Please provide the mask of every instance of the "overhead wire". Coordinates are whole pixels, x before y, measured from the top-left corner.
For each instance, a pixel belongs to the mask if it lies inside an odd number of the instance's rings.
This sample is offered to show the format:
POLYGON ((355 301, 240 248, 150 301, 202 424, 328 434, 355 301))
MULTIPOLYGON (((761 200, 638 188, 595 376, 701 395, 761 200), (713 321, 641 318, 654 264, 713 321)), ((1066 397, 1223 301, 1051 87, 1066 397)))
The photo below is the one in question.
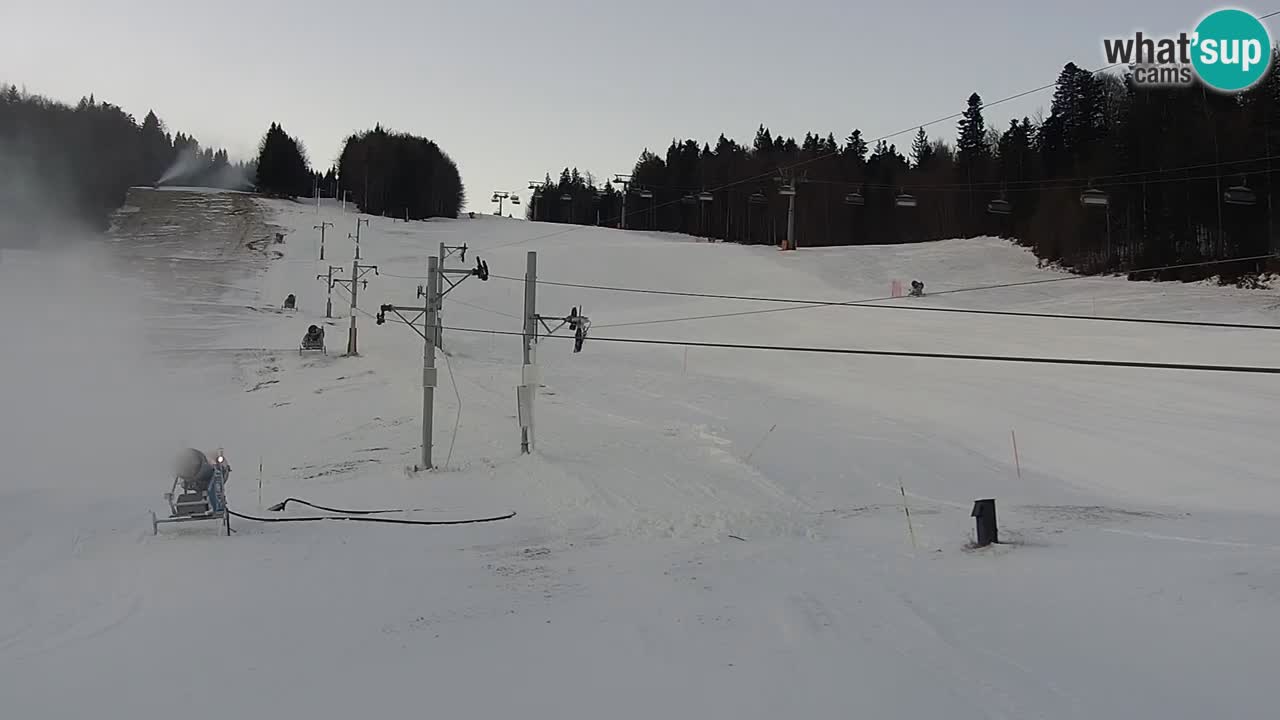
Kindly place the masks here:
MULTIPOLYGON (((663 346, 770 351, 819 354, 850 355, 1021 363, 1090 366, 1260 374, 1280 374, 1280 367, 1215 365, 1187 363, 1161 363, 1142 361, 1101 360, 1082 358, 1065 358, 1021 356, 980 355, 974 354, 884 350, 851 348, 777 345, 610 337, 591 337, 588 342, 606 342, 663 346)), ((447 327, 450 331, 523 337, 524 333, 481 328, 447 327)), ((571 336, 548 335, 555 338, 575 339, 571 336)))
MULTIPOLYGON (((662 290, 547 281, 538 279, 539 284, 606 291, 744 301, 783 303, 792 303, 785 307, 667 318, 619 323, 593 325, 595 329, 638 326, 766 314, 821 307, 862 307, 936 312, 1056 318, 1118 322, 1146 322, 1157 324, 1256 329, 1280 329, 1274 326, 1237 323, 1214 323, 1198 321, 1116 318, 1079 315, 1064 315, 1045 313, 1021 313, 1013 311, 971 310, 960 308, 946 308, 873 305, 877 303, 903 299, 895 296, 887 296, 847 301, 824 301, 662 290)), ((959 288, 928 293, 930 297, 1092 279, 1097 276, 1085 275, 1066 276, 959 288)), ((1276 253, 1245 257, 1135 269, 1127 272, 1136 275, 1239 262, 1246 262, 1277 258, 1276 253)), ((524 280, 513 276, 490 275, 505 280, 524 280)))
MULTIPOLYGON (((1219 176, 1197 177, 1179 177, 1156 180, 1147 179, 1129 183, 1119 183, 1111 181, 1142 176, 1159 175, 1280 160, 1280 155, 1266 155, 1235 160, 1206 163, 1170 168, 1159 168, 1110 174, 1026 180, 963 182, 925 184, 921 183, 870 183, 858 181, 810 179, 805 181, 810 184, 883 189, 944 190, 1012 188, 1021 191, 1052 189, 1070 189, 1090 186, 1096 184, 1111 186, 1124 186, 1144 183, 1151 184, 1215 178, 1219 176)), ((676 186, 645 185, 650 190, 669 190, 677 192, 701 192, 702 189, 676 186)), ((645 209, 637 212, 649 212, 645 209)))
POLYGON ((452 435, 449 448, 445 462, 445 467, 447 468, 451 458, 458 431, 460 424, 460 419, 463 405, 457 384, 455 375, 450 363, 449 354, 442 351, 445 362, 455 394, 458 404, 458 409, 455 416, 455 424, 452 435))

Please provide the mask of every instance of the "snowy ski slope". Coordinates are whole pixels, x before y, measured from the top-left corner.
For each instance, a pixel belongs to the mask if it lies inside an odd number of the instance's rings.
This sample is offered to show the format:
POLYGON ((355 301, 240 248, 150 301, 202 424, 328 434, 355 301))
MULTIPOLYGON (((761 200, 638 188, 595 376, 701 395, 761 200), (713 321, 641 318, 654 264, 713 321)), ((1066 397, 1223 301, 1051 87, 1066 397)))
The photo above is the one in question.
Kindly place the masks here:
MULTIPOLYGON (((359 291, 359 358, 344 357, 349 299, 335 288, 333 319, 324 320, 327 265, 350 267, 356 216, 331 207, 194 192, 135 190, 115 241, 60 254, 2 251, 4 470, 0 484, 0 692, 6 717, 507 717, 1272 718, 1271 685, 1280 651, 1280 489, 1273 456, 1280 378, 1261 375, 773 352, 604 342, 604 337, 1251 365, 1275 364, 1275 332, 815 306, 691 321, 682 318, 784 308, 779 304, 538 286, 539 312, 559 316, 577 304, 592 318, 592 338, 578 355, 565 338, 542 341, 535 455, 520 456, 515 399, 522 345, 519 329, 526 251, 536 250, 543 281, 773 297, 842 300, 885 297, 893 279, 922 279, 930 292, 1061 277, 999 239, 781 252, 664 236, 483 218, 407 223, 375 217, 361 231, 362 262, 380 268, 359 291), (180 448, 223 446, 233 467, 230 503, 251 516, 289 496, 339 508, 420 508, 392 518, 449 519, 518 513, 502 523, 439 527, 233 521, 234 538, 196 527, 151 530, 146 510, 162 508, 170 457, 180 448), (406 326, 372 321, 378 304, 409 305, 440 242, 486 259, 493 279, 468 279, 446 297, 434 436, 438 472, 411 474, 419 453, 422 341, 406 326), (971 550, 973 499, 996 497, 1005 545, 971 550), (325 322, 329 356, 298 355, 307 324, 325 322), (332 221, 322 263, 314 225, 332 221), (296 312, 279 310, 287 293, 299 298, 296 312), (285 231, 283 246, 259 242, 285 231)), ((1091 278, 893 301, 897 304, 1275 324, 1277 293, 1091 278)))

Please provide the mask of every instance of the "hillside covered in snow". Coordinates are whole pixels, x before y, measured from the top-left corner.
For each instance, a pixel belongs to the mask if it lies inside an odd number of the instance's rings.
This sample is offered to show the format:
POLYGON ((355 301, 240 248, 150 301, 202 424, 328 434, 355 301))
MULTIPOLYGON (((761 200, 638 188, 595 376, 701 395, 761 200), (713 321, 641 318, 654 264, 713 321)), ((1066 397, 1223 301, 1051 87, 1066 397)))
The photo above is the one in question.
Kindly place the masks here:
POLYGON ((925 307, 1277 325, 1276 292, 1073 276, 1038 267, 1032 254, 995 238, 782 252, 671 236, 484 217, 409 223, 373 216, 361 227, 360 264, 378 266, 358 289, 358 356, 345 357, 351 298, 318 276, 350 277, 357 216, 339 209, 230 193, 134 189, 107 242, 0 253, 4 471, 0 478, 0 697, 16 718, 114 717, 547 717, 1262 718, 1275 714, 1269 688, 1280 643, 1280 491, 1273 450, 1280 382, 1275 375, 706 347, 696 343, 1245 366, 1275 364, 1277 331, 918 311, 925 307), (224 448, 233 469, 228 500, 243 515, 289 519, 317 514, 311 507, 267 508, 290 497, 341 509, 404 509, 381 517, 426 521, 515 516, 482 524, 423 526, 338 521, 264 523, 234 517, 230 539, 197 524, 152 530, 148 510, 163 511, 171 458, 182 447, 224 448), (487 262, 490 279, 466 278, 444 298, 433 433, 435 471, 413 472, 420 453, 423 340, 404 324, 374 322, 380 304, 412 305, 439 245, 468 247, 445 261, 452 270, 487 262), (539 313, 559 317, 577 306, 592 322, 580 353, 565 330, 539 341, 535 451, 522 456, 517 415, 525 262, 537 251, 539 313), (928 294, 850 308, 697 296, 723 295, 830 301, 882 298, 918 278, 928 294), (974 549, 971 506, 995 497, 1003 543, 974 549), (298 352, 308 324, 325 327, 328 354, 298 352))

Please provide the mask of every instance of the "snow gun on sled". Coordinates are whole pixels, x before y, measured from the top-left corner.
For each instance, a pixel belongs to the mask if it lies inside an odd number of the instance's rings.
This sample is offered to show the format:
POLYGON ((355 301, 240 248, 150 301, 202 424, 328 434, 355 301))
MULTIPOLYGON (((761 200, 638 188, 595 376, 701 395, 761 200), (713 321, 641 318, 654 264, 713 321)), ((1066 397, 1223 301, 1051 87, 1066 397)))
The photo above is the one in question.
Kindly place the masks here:
POLYGON ((211 455, 189 447, 178 456, 175 466, 175 476, 171 490, 164 495, 170 511, 168 517, 160 518, 152 510, 153 535, 158 534, 159 524, 214 520, 221 521, 225 535, 231 535, 230 516, 227 506, 225 488, 231 469, 221 448, 211 455))
POLYGON ((299 355, 301 355, 306 351, 317 351, 323 354, 327 355, 327 351, 324 338, 324 328, 313 324, 309 326, 307 331, 303 337, 299 347, 299 355))

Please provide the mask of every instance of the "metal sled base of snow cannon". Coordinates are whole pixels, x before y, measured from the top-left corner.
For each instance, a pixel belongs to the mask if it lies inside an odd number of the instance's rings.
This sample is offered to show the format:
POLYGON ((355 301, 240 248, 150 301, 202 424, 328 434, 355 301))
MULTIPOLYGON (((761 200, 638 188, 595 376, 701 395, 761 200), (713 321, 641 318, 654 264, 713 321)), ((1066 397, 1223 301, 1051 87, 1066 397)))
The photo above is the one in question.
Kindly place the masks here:
POLYGON ((322 354, 327 355, 327 350, 324 339, 324 328, 315 325, 311 325, 300 343, 299 352, 300 357, 306 351, 318 351, 322 354))
POLYGON ((212 466, 212 473, 205 490, 191 487, 189 478, 175 477, 171 490, 164 495, 170 510, 168 517, 160 518, 154 511, 150 511, 153 528, 153 535, 158 535, 160 524, 180 523, 212 520, 221 521, 224 535, 231 536, 230 515, 227 509, 225 485, 230 469, 219 455, 217 463, 212 466))

